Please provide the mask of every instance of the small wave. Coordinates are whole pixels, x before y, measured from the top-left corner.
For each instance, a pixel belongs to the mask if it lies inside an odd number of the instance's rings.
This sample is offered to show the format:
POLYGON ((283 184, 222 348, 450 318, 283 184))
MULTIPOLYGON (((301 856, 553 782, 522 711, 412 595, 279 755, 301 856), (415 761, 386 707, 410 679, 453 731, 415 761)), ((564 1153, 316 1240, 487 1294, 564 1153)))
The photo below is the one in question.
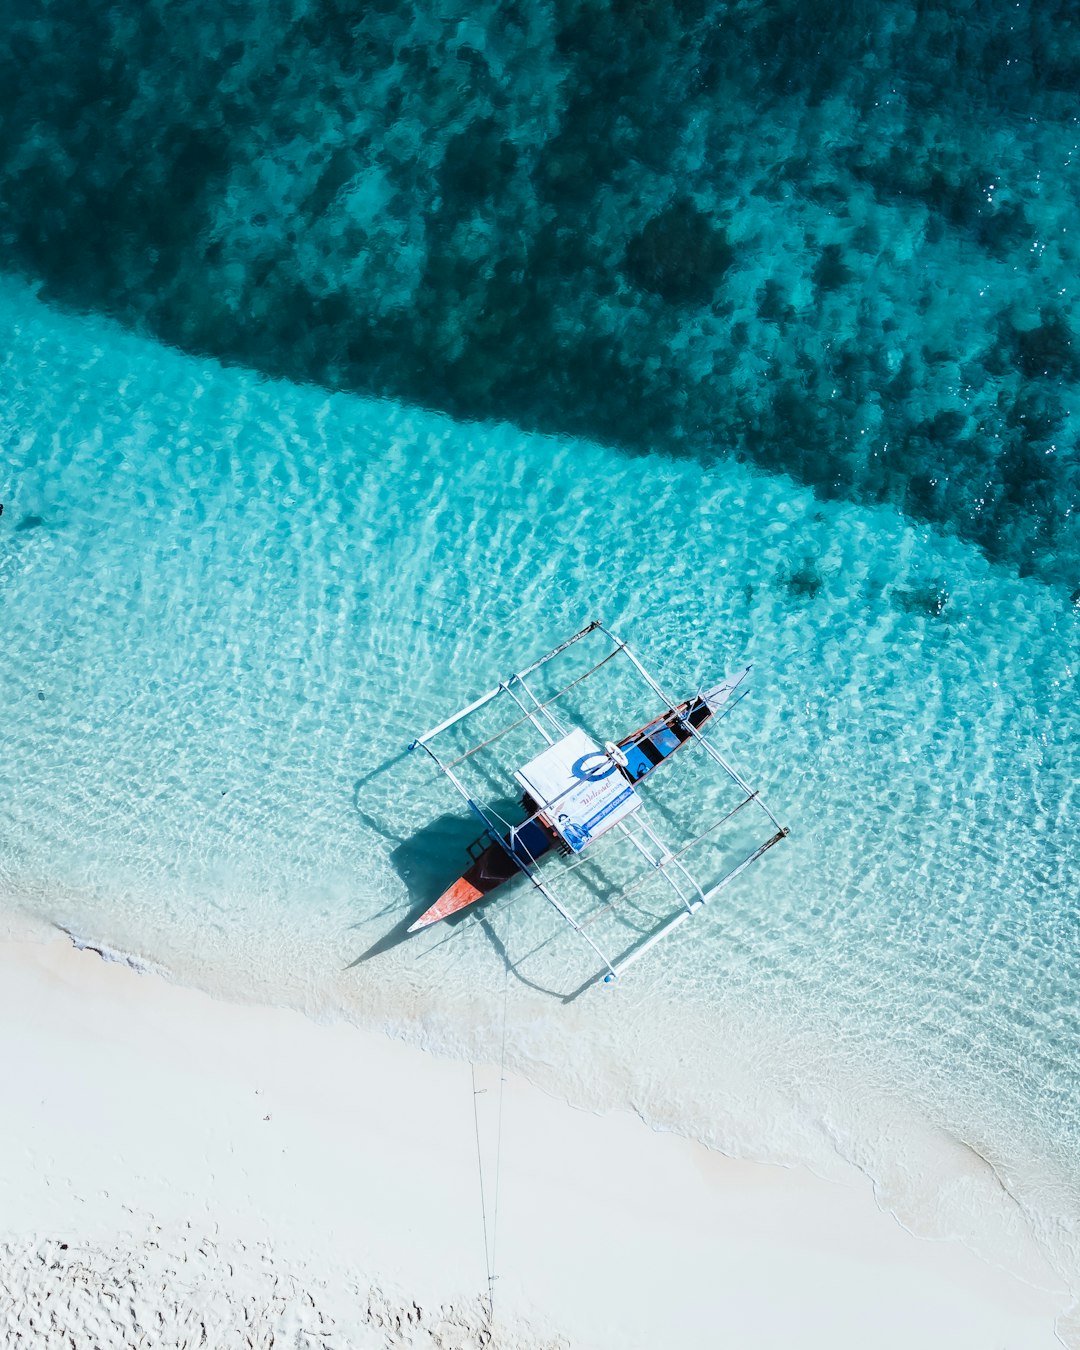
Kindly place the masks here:
POLYGON ((116 950, 92 940, 84 938, 61 925, 55 925, 57 930, 67 936, 76 950, 93 952, 106 962, 123 965, 142 975, 154 975, 168 979, 170 972, 164 967, 146 959, 132 954, 116 950))

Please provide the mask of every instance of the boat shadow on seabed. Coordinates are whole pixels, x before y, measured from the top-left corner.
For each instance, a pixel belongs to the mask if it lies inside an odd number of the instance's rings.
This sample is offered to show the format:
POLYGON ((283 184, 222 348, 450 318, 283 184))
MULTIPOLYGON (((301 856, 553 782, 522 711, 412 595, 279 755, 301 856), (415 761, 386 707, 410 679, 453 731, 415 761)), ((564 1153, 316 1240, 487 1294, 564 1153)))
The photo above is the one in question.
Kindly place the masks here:
MULTIPOLYGON (((448 874, 454 869, 453 859, 467 857, 467 849, 476 839, 478 823, 458 813, 445 813, 403 838, 362 806, 363 789, 368 780, 394 767, 400 756, 382 765, 354 784, 353 806, 365 827, 395 845, 386 856, 410 895, 408 912, 377 940, 346 965, 345 969, 355 969, 409 941, 417 942, 417 934, 409 934, 409 926, 445 886, 448 874)), ((419 947, 423 955, 454 939, 462 924, 478 924, 504 965, 505 969, 523 984, 539 992, 565 1001, 583 991, 574 989, 573 994, 529 980, 520 971, 484 911, 501 899, 511 898, 504 894, 479 902, 463 913, 452 915, 440 923, 444 935, 432 945, 419 947)), ((396 903, 353 926, 367 928, 373 922, 399 912, 396 903)))
MULTIPOLYGON (((349 964, 350 969, 396 947, 410 938, 409 926, 422 910, 422 906, 442 888, 448 868, 446 858, 463 855, 476 831, 475 823, 461 818, 460 814, 446 813, 406 838, 401 838, 378 826, 370 814, 356 806, 367 828, 375 829, 387 839, 397 841, 386 857, 409 893, 409 911, 391 929, 349 964)), ((397 903, 355 926, 367 927, 370 922, 397 912, 397 903)), ((463 914, 452 918, 459 922, 469 916, 463 914)))

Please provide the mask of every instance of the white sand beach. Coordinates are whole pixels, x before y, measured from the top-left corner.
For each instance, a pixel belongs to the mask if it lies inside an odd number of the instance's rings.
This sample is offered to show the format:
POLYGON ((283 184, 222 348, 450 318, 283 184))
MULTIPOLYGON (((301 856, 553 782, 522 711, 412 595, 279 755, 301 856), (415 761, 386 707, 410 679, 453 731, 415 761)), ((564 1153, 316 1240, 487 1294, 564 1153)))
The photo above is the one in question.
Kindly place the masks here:
POLYGON ((0 945, 2 1201, 0 1205, 0 1341, 10 1347, 442 1347, 769 1348, 800 1346, 967 1350, 1052 1350, 1065 1296, 1053 1274, 1032 1258, 1029 1283, 992 1267, 957 1243, 918 1240, 876 1206, 870 1184, 855 1173, 847 1186, 805 1172, 728 1159, 684 1140, 655 1133, 629 1115, 596 1116, 576 1110, 513 1078, 505 1084, 496 1222, 495 1163, 500 1093, 497 1069, 445 1061, 349 1025, 319 1025, 292 1011, 228 1004, 59 941, 0 945), (488 1239, 495 1242, 494 1320, 485 1319, 486 1268, 477 1138, 486 1176, 488 1239))

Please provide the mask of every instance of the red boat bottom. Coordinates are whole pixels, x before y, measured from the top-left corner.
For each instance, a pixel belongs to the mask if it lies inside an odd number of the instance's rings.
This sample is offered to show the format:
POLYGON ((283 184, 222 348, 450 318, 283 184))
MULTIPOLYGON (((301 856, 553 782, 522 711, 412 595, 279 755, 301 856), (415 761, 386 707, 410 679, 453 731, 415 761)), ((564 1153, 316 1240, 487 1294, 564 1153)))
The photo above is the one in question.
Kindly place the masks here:
POLYGON ((409 927, 408 932, 414 932, 441 920, 469 906, 483 897, 484 893, 474 885, 465 877, 461 877, 440 896, 438 900, 409 927))

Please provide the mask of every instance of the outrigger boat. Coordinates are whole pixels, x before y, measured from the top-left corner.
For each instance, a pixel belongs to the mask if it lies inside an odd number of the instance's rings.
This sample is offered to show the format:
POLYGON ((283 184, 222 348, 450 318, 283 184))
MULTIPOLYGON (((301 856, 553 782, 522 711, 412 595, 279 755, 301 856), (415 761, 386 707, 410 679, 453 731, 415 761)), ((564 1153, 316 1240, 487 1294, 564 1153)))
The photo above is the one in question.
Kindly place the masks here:
MULTIPOLYGON (((520 800, 529 817, 521 826, 504 834, 489 844, 466 872, 445 891, 407 930, 413 933, 468 908, 528 868, 551 848, 572 849, 548 814, 538 808, 535 799, 527 790, 520 800)), ((591 782, 617 771, 628 782, 637 784, 691 739, 732 696, 752 669, 748 666, 736 676, 680 704, 605 749, 599 760, 582 766, 581 777, 591 782)))
POLYGON ((411 743, 410 749, 423 748, 483 823, 485 831, 472 864, 408 929, 412 933, 469 908, 514 878, 524 874, 600 957, 611 980, 698 910, 789 832, 702 732, 703 728, 741 701, 750 667, 689 699, 673 702, 628 647, 599 621, 594 622, 411 743), (614 961, 604 954, 556 894, 550 874, 538 864, 554 851, 571 859, 613 829, 621 832, 680 898, 683 906, 614 961), (740 792, 736 804, 688 844, 676 850, 666 844, 644 815, 638 785, 684 746, 698 746, 740 792), (665 711, 618 741, 597 742, 580 726, 565 726, 553 708, 557 701, 620 654, 626 657, 665 711), (456 769, 508 733, 532 725, 545 747, 513 772, 526 819, 512 825, 466 786, 456 769), (683 856, 742 809, 752 805, 766 816, 772 831, 706 889, 691 875, 683 856), (606 637, 613 648, 598 662, 550 696, 539 697, 525 680, 594 632, 606 637), (520 714, 512 722, 444 763, 432 742, 501 696, 508 696, 520 714))

